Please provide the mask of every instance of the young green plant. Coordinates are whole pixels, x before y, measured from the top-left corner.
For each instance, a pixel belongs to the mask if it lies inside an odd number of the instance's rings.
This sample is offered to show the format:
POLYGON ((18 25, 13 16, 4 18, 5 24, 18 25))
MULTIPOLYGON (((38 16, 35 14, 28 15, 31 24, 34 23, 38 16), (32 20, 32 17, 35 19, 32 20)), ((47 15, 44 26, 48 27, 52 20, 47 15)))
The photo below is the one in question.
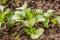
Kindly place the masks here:
POLYGON ((52 16, 53 11, 54 10, 50 9, 45 13, 44 14, 42 9, 37 9, 36 12, 37 14, 36 18, 38 22, 42 22, 45 28, 48 28, 48 25, 50 21, 50 17, 52 16))
POLYGON ((5 6, 0 6, 0 31, 1 29, 1 24, 6 22, 4 21, 5 17, 8 12, 7 8, 4 12, 4 10, 5 6))
MULTIPOLYGON (((44 29, 43 28, 39 28, 37 29, 33 27, 36 22, 37 22, 35 16, 36 15, 34 10, 33 10, 29 8, 27 8, 26 4, 27 6, 26 2, 22 7, 16 8, 18 10, 23 10, 21 11, 20 12, 19 14, 22 15, 22 17, 24 13, 24 18, 25 16, 26 18, 27 19, 23 20, 24 25, 29 29, 25 29, 25 32, 30 35, 32 39, 36 39, 40 37, 41 35, 42 33, 43 35, 44 29), (25 12, 23 13, 21 14, 22 13, 21 12, 25 12)), ((20 15, 20 17, 21 17, 21 16, 20 15)))

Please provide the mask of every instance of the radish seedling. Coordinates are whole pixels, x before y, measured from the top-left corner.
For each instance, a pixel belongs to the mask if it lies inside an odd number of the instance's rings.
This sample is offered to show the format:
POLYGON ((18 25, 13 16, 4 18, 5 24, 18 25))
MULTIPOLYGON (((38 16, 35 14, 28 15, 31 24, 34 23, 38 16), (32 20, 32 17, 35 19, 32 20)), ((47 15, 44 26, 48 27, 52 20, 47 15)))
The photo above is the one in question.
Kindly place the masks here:
POLYGON ((4 19, 5 19, 6 14, 8 13, 8 10, 7 9, 4 11, 5 6, 0 6, 0 10, 1 12, 0 12, 0 29, 1 29, 1 24, 4 23, 4 19), (3 11, 4 11, 4 12, 3 11))
MULTIPOLYGON (((44 29, 43 28, 39 28, 37 29, 33 27, 35 24, 35 23, 42 22, 45 28, 48 28, 48 25, 50 21, 50 17, 52 16, 53 10, 49 9, 51 10, 48 10, 45 14, 42 9, 33 10, 29 8, 27 8, 27 3, 26 2, 21 6, 23 7, 19 7, 15 9, 17 10, 13 12, 10 10, 6 17, 8 21, 8 22, 10 25, 15 23, 16 22, 23 22, 23 24, 29 29, 25 29, 25 32, 30 35, 32 39, 36 39, 40 37, 41 35, 42 33, 43 35, 44 29)), ((53 19, 53 21, 54 21, 54 20, 53 19)))
POLYGON ((32 19, 28 21, 24 21, 24 24, 30 29, 25 29, 25 32, 30 35, 32 39, 37 39, 38 38, 43 34, 44 30, 43 28, 39 28, 37 29, 33 28, 33 27, 36 22, 34 18, 32 18, 32 19))
MULTIPOLYGON (((37 29, 33 28, 33 27, 36 22, 36 20, 35 15, 36 17, 35 11, 29 8, 27 8, 26 3, 21 7, 15 9, 20 10, 22 11, 17 11, 17 14, 15 11, 16 15, 20 16, 18 15, 22 15, 24 17, 21 18, 26 17, 25 21, 24 19, 23 22, 26 27, 28 27, 28 29, 25 29, 25 32, 30 35, 32 39, 35 39, 40 37, 41 35, 42 33, 43 35, 44 29, 41 28, 37 29), (22 13, 23 11, 24 13, 22 13), (24 8, 24 6, 25 6, 25 7, 24 8), (38 34, 38 35, 37 36, 37 34, 38 34), (24 14, 24 16, 23 15, 24 14)), ((38 10, 37 11, 38 13, 38 10)), ((40 14, 40 13, 39 12, 39 14, 40 14)))
POLYGON ((37 13, 36 18, 38 22, 42 22, 45 28, 48 28, 48 25, 50 21, 50 17, 52 16, 53 10, 51 9, 46 12, 47 13, 42 13, 44 12, 40 9, 39 11, 39 9, 35 12, 37 13))

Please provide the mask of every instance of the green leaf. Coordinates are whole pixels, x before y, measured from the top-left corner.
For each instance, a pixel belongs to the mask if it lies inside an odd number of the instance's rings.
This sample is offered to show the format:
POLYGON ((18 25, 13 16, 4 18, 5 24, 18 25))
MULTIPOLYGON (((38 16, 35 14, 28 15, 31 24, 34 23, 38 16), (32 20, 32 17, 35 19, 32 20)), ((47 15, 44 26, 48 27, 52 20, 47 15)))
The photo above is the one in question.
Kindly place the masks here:
POLYGON ((32 27, 36 22, 35 18, 32 18, 32 19, 24 21, 24 24, 28 27, 32 27))
POLYGON ((4 18, 5 20, 6 13, 2 13, 1 15, 0 13, 0 22, 1 24, 4 23, 4 18))
POLYGON ((0 1, 4 4, 6 4, 8 0, 2 0, 0 1))
POLYGON ((53 13, 54 10, 50 9, 46 12, 50 14, 53 13))
POLYGON ((43 17, 44 16, 45 17, 49 17, 50 16, 49 13, 44 13, 43 17))
POLYGON ((17 40, 19 39, 19 35, 18 35, 14 38, 17 40))
POLYGON ((36 13, 43 14, 43 10, 42 9, 38 9, 37 8, 36 13))
POLYGON ((43 22, 44 27, 47 28, 48 28, 49 21, 50 21, 48 17, 46 20, 46 21, 43 22))
POLYGON ((15 11, 14 14, 11 19, 15 21, 19 21, 24 19, 25 15, 26 14, 22 11, 15 11))
POLYGON ((4 23, 3 19, 0 18, 0 27, 2 23, 4 23))
POLYGON ((26 29, 24 30, 27 34, 31 35, 30 29, 26 29))
POLYGON ((57 19, 55 18, 50 20, 52 21, 51 22, 55 25, 57 23, 57 19))
POLYGON ((14 24, 14 21, 10 18, 12 17, 14 13, 11 11, 9 11, 9 12, 6 16, 8 23, 10 26, 14 24))
POLYGON ((37 39, 38 38, 43 34, 44 30, 43 28, 38 28, 40 29, 37 29, 35 34, 31 34, 31 38, 33 39, 37 39))
POLYGON ((25 29, 25 32, 30 35, 33 34, 34 34, 36 29, 35 28, 31 28, 29 29, 25 29))
POLYGON ((6 14, 1 14, 0 19, 0 23, 4 23, 5 15, 6 14))
POLYGON ((51 16, 54 11, 55 10, 50 9, 47 11, 47 15, 51 16))
POLYGON ((27 14, 23 11, 17 11, 13 12, 15 13, 15 15, 21 16, 19 15, 25 16, 27 14))
POLYGON ((44 12, 44 17, 48 17, 52 16, 52 14, 54 10, 50 9, 45 13, 44 12))
POLYGON ((11 9, 4 9, 6 10, 2 13, 8 14, 10 10, 11 9))
POLYGON ((30 13, 27 13, 26 15, 28 19, 30 19, 34 16, 30 13))
POLYGON ((11 35, 14 36, 18 35, 17 34, 17 32, 15 32, 11 35))
POLYGON ((2 23, 0 21, 0 31, 2 29, 1 26, 2 23))
POLYGON ((41 21, 39 22, 44 22, 46 19, 42 16, 44 15, 38 15, 36 16, 37 22, 41 21))
POLYGON ((60 25, 60 16, 57 16, 56 18, 60 25))
POLYGON ((26 9, 25 13, 26 11, 26 16, 29 20, 30 19, 33 17, 33 13, 31 9, 30 8, 26 9))
POLYGON ((7 9, 1 14, 1 18, 4 19, 5 19, 5 16, 9 13, 9 9, 7 9))
POLYGON ((15 15, 14 14, 11 18, 11 20, 16 21, 17 21, 21 18, 19 16, 15 15))
POLYGON ((18 10, 25 10, 27 7, 27 2, 25 2, 22 6, 22 7, 15 8, 18 10))
POLYGON ((3 12, 5 7, 6 6, 2 6, 2 4, 0 7, 0 11, 3 12))

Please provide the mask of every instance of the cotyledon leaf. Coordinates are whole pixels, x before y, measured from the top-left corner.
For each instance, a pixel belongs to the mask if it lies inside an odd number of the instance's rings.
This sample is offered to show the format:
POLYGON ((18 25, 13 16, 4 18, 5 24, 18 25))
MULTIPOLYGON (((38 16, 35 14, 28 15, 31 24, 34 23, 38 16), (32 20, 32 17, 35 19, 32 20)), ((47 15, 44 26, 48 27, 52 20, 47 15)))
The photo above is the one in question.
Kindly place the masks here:
POLYGON ((57 16, 56 18, 60 25, 60 16, 57 16))
POLYGON ((22 6, 22 7, 15 8, 18 10, 23 10, 27 8, 27 2, 25 2, 22 6))
POLYGON ((5 7, 5 6, 0 5, 0 11, 3 12, 5 7))
POLYGON ((32 19, 24 21, 24 24, 28 27, 32 27, 36 22, 35 18, 32 18, 32 19))
POLYGON ((46 20, 46 21, 43 22, 44 27, 47 28, 48 28, 48 25, 50 21, 48 17, 46 20))
POLYGON ((37 29, 35 34, 31 34, 31 38, 33 39, 37 39, 38 38, 43 34, 44 30, 43 28, 38 28, 40 29, 37 29))

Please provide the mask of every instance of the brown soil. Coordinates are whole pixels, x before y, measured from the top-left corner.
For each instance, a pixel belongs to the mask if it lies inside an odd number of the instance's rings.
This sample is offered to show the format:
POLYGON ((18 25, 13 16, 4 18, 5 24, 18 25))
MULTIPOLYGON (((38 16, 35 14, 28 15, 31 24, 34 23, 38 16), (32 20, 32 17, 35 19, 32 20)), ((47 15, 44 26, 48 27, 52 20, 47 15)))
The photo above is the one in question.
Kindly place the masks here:
MULTIPOLYGON (((42 8, 44 11, 45 12, 49 9, 54 9, 55 11, 54 15, 52 16, 55 16, 60 15, 60 0, 24 0, 20 0, 15 3, 14 4, 13 0, 8 0, 8 3, 7 4, 10 9, 14 11, 15 8, 20 6, 26 1, 27 1, 28 5, 28 7, 33 8, 31 9, 35 9, 42 8)), ((17 40, 34 40, 32 39, 31 39, 29 35, 27 35, 24 31, 25 28, 23 24, 19 23, 17 23, 14 25, 15 26, 11 28, 10 26, 6 24, 2 25, 2 30, 3 30, 0 35, 0 40, 15 40, 15 36, 12 36, 13 33, 17 32, 17 35, 19 35, 19 39, 17 40)), ((60 24, 54 25, 51 23, 50 22, 49 27, 48 29, 45 29, 45 31, 43 35, 41 37, 35 40, 60 40, 60 24)), ((35 25, 38 29, 37 25, 38 26, 42 25, 39 23, 35 25)))

